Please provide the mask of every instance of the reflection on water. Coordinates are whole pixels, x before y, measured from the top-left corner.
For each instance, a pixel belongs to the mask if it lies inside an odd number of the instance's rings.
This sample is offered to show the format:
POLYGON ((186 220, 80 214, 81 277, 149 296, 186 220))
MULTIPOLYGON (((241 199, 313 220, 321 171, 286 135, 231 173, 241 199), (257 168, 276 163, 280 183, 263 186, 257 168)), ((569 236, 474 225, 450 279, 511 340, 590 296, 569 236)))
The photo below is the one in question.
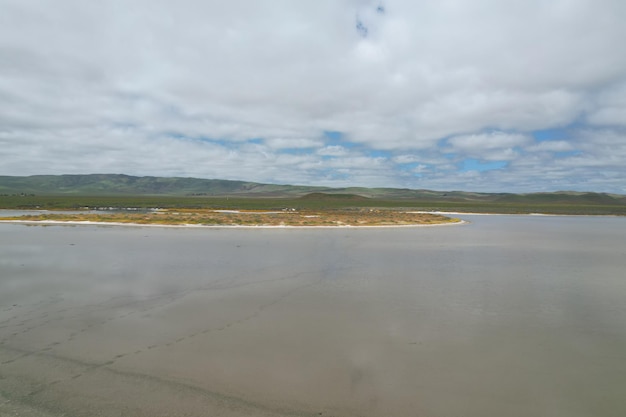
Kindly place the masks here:
POLYGON ((100 208, 102 209, 82 210, 45 210, 39 209, 25 210, 21 209, 17 210, 7 209, 0 209, 0 217, 30 216, 50 214, 101 214, 104 212, 110 213, 129 212, 127 211, 146 213, 155 211, 155 209, 127 208, 128 209, 106 208, 100 208))
POLYGON ((624 416, 626 409, 626 278, 626 218, 498 216, 461 216, 473 222, 465 226, 399 229, 178 229, 127 227, 0 225, 0 413, 30 416, 155 416, 188 415, 268 416, 624 416))

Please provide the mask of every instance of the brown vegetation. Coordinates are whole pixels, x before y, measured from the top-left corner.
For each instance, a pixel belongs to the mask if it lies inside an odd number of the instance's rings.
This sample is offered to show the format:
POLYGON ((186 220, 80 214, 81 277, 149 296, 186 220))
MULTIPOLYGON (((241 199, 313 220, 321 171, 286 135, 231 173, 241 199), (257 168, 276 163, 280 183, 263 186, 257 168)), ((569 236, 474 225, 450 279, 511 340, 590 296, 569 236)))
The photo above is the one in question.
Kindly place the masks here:
POLYGON ((137 224, 190 225, 258 226, 380 226, 413 225, 448 223, 459 221, 440 215, 390 210, 363 209, 351 210, 297 211, 292 210, 274 211, 228 211, 193 209, 179 209, 177 210, 162 210, 142 213, 132 212, 112 212, 76 214, 60 213, 48 213, 39 215, 14 217, 13 220, 31 221, 106 222, 137 224))

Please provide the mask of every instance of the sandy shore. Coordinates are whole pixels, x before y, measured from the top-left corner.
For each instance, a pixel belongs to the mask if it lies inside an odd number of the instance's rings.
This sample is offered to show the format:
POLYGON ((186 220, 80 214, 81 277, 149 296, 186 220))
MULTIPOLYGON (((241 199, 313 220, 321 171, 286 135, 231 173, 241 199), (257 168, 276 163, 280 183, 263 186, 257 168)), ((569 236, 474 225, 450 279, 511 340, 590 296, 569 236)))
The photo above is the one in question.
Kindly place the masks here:
POLYGON ((52 226, 52 225, 67 226, 93 225, 100 226, 118 226, 141 227, 178 228, 218 228, 273 229, 312 229, 327 228, 331 229, 344 228, 360 229, 363 228, 400 228, 423 227, 450 226, 461 225, 469 222, 462 220, 453 222, 425 224, 387 225, 316 225, 312 226, 300 225, 215 225, 193 224, 147 224, 137 223, 115 222, 77 221, 41 220, 0 220, 0 223, 11 223, 29 225, 52 226))
POLYGON ((434 214, 446 216, 455 215, 485 216, 511 216, 515 215, 524 216, 560 216, 558 217, 567 216, 584 216, 585 214, 578 215, 566 214, 559 214, 537 213, 495 213, 487 212, 489 213, 469 212, 459 212, 437 211, 411 211, 406 213, 421 214, 434 214))

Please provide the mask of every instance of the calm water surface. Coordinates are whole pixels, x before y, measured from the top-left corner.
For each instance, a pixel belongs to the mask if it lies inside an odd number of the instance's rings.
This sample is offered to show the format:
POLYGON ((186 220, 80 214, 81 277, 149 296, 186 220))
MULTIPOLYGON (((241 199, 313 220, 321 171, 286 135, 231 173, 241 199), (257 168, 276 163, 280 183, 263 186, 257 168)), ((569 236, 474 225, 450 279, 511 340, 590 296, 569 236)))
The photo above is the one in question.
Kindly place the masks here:
POLYGON ((192 229, 96 226, 31 226, 0 223, 0 415, 41 416, 413 416, 432 417, 625 416, 626 405, 626 217, 460 216, 472 222, 464 226, 364 229, 192 229))

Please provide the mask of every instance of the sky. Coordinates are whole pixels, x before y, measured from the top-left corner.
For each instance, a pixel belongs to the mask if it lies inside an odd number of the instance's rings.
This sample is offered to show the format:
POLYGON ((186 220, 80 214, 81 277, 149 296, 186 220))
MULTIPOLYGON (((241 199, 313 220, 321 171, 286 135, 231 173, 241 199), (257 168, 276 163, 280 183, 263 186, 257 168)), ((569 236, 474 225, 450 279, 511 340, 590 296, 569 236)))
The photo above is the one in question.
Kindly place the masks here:
POLYGON ((101 0, 0 0, 0 175, 118 173, 137 175, 213 178, 284 184, 382 187, 493 192, 533 192, 565 190, 626 193, 626 0, 324 0, 306 1, 278 0, 101 0))

